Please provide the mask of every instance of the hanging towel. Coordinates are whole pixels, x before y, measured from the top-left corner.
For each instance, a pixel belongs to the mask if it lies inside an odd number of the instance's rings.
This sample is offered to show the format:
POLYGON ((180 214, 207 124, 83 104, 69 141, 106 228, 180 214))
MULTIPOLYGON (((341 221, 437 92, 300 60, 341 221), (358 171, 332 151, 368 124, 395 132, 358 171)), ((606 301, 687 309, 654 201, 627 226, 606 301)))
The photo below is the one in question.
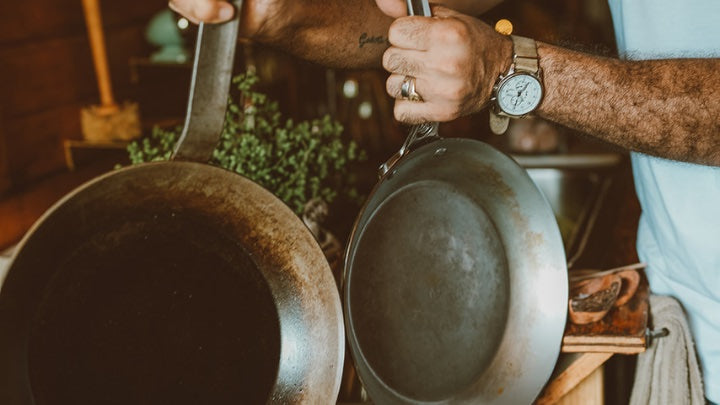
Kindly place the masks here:
POLYGON ((665 328, 670 332, 667 336, 654 339, 646 351, 638 356, 634 385, 631 394, 630 405, 701 405, 705 403, 700 369, 685 313, 677 300, 668 296, 650 295, 650 308, 654 330, 658 331, 665 328))

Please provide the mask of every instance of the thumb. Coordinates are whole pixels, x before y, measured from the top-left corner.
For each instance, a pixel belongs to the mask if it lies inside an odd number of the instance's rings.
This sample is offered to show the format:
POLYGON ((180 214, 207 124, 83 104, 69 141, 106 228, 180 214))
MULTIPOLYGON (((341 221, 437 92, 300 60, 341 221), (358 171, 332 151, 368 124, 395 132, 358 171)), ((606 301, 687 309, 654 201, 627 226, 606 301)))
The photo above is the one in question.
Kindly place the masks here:
POLYGON ((396 18, 407 16, 407 4, 405 0, 376 0, 377 5, 383 13, 391 17, 396 18))
POLYGON ((440 5, 432 5, 431 7, 432 11, 432 15, 435 17, 439 17, 443 18, 456 16, 461 14, 454 10, 440 5))

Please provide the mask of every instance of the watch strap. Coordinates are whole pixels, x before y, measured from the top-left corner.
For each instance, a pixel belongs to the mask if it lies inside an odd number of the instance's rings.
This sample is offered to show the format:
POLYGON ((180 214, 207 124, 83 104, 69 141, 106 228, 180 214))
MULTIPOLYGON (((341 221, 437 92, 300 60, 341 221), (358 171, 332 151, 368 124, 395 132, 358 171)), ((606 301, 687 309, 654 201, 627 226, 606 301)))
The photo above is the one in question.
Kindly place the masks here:
POLYGON ((535 40, 529 38, 512 35, 511 38, 513 42, 513 60, 515 71, 521 71, 535 74, 539 71, 539 66, 537 50, 537 46, 535 40))
POLYGON ((509 125, 510 118, 507 116, 502 116, 497 114, 491 106, 489 113, 489 125, 492 132, 497 135, 501 135, 505 133, 509 125))

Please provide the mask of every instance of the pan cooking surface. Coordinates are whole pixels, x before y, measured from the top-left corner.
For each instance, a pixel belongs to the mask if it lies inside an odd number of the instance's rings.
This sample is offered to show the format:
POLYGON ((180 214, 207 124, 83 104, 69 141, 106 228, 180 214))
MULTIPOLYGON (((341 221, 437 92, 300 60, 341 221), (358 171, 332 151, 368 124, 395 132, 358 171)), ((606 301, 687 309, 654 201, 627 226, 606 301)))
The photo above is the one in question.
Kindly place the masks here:
POLYGON ((358 373, 374 403, 412 404, 429 403, 508 404, 531 403, 548 380, 559 353, 567 310, 567 272, 560 234, 551 209, 524 169, 510 158, 482 142, 457 138, 435 140, 415 149, 397 162, 374 189, 356 223, 346 253, 344 293, 348 338, 358 373))
POLYGON ((199 218, 188 215, 164 214, 109 225, 60 261, 31 327, 29 346, 30 379, 37 404, 83 404, 112 403, 122 404, 193 403, 264 403, 276 379, 280 345, 278 316, 270 290, 258 269, 242 247, 199 218))
POLYGON ((355 257, 353 278, 350 288, 352 306, 351 311, 359 345, 368 364, 383 382, 407 397, 425 401, 441 400, 463 390, 476 381, 488 366, 502 338, 508 314, 509 280, 503 245, 493 223, 479 204, 446 182, 425 180, 413 183, 398 190, 379 206, 360 237, 357 250, 367 253, 355 257))

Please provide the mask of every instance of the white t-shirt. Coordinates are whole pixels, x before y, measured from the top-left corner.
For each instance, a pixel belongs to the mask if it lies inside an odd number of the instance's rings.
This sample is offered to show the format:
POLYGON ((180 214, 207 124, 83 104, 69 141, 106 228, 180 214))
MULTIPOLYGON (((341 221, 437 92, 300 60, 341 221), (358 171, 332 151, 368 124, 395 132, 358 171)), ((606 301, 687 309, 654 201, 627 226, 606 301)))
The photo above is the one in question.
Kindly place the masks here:
MULTIPOLYGON (((652 291, 656 294, 675 296, 682 304, 687 313, 701 363, 706 397, 714 402, 720 402, 720 168, 676 162, 633 153, 632 162, 637 194, 642 207, 637 244, 639 258, 648 264, 647 273, 652 291)), ((629 59, 662 59, 686 57, 720 57, 720 0, 608 0, 613 18, 618 47, 621 57, 629 59)), ((703 84, 709 86, 720 86, 720 82, 703 84)))

